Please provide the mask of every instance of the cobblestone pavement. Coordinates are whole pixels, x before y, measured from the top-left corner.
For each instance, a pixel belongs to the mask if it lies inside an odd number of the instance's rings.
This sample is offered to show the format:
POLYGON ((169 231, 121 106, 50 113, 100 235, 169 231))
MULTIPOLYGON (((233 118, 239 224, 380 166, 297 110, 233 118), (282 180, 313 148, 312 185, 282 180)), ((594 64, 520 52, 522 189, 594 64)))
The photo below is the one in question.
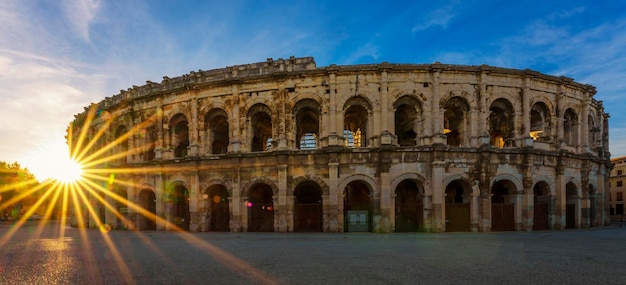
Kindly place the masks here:
POLYGON ((615 284, 626 284, 626 227, 616 224, 609 227, 580 230, 492 233, 443 233, 439 234, 417 233, 387 234, 361 233, 357 234, 297 233, 188 233, 113 231, 106 233, 91 229, 60 228, 58 224, 49 224, 42 227, 30 222, 13 233, 13 225, 0 225, 0 284, 448 284, 586 284, 590 283, 615 284))

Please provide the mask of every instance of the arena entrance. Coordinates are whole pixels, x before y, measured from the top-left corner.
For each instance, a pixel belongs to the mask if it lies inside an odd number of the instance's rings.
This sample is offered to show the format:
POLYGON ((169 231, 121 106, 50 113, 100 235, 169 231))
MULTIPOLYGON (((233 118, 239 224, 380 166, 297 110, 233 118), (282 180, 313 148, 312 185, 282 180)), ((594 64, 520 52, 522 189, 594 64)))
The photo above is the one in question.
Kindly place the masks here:
POLYGON ((344 231, 349 232, 368 232, 371 228, 371 208, 369 187, 365 183, 358 181, 353 181, 347 185, 344 191, 344 231))
POLYGON ((274 229, 274 219, 273 198, 272 196, 273 192, 270 186, 266 184, 257 184, 250 190, 247 203, 248 209, 248 231, 253 232, 272 232, 274 229))
POLYGON ((536 183, 533 189, 534 196, 534 200, 533 225, 533 230, 547 230, 550 228, 549 221, 551 199, 549 185, 544 181, 536 183))
POLYGON ((209 215, 204 222, 208 223, 205 228, 209 231, 230 231, 229 222, 230 224, 230 216, 228 196, 228 191, 223 185, 213 185, 205 191, 209 194, 205 194, 205 209, 209 215))
POLYGON ((515 187, 513 183, 507 180, 503 180, 494 183, 492 187, 491 212, 491 231, 515 231, 515 204, 508 201, 507 200, 510 193, 514 192, 515 187))
POLYGON ((306 181, 298 184, 294 191, 295 200, 294 221, 294 231, 301 232, 322 232, 322 203, 321 188, 314 182, 310 181, 306 181))
POLYGON ((189 192, 187 188, 180 182, 175 182, 171 187, 170 192, 169 190, 170 199, 169 203, 171 208, 170 217, 170 222, 173 222, 179 229, 187 231, 189 230, 190 223, 189 200, 189 192))
POLYGON ((570 182, 566 184, 566 220, 565 229, 572 229, 576 228, 576 207, 578 199, 577 187, 574 183, 570 182))
POLYGON ((410 180, 404 180, 396 187, 395 194, 395 232, 416 232, 422 229, 423 225, 423 205, 421 192, 416 181, 410 180))
POLYGON ((463 232, 471 230, 470 219, 470 187, 465 183, 461 180, 455 180, 448 184, 446 188, 445 205, 446 229, 447 232, 463 232))
POLYGON ((145 214, 138 213, 137 226, 138 230, 156 230, 156 198, 155 194, 152 190, 148 189, 143 189, 139 194, 139 206, 149 212, 153 216, 148 216, 145 214))

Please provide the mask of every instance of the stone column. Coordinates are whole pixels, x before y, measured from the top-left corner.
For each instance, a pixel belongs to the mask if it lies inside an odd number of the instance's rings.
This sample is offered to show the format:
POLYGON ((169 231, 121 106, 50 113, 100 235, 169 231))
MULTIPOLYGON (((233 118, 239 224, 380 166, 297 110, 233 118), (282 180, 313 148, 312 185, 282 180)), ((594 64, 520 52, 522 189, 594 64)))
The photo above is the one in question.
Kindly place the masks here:
POLYGON ((430 183, 432 186, 432 203, 433 227, 433 231, 438 232, 445 232, 446 228, 445 203, 445 189, 442 184, 444 177, 445 168, 445 164, 441 162, 433 162, 432 167, 432 174, 430 183))
POLYGON ((432 142, 433 144, 437 143, 446 144, 446 138, 443 132, 443 118, 440 107, 441 96, 439 88, 440 86, 440 70, 437 69, 432 72, 432 77, 433 87, 432 85, 433 98, 431 108, 432 113, 431 118, 431 122, 433 130, 433 138, 432 142))
MULTIPOLYGON (((338 189, 338 168, 339 164, 336 157, 335 158, 331 158, 331 160, 328 164, 329 170, 329 189, 328 208, 329 228, 329 232, 343 232, 343 208, 339 205, 343 203, 342 196, 342 189, 338 189)), ((335 156, 338 154, 330 154, 335 156)))
POLYGON ((156 222, 157 230, 166 230, 166 221, 168 218, 169 214, 166 210, 164 203, 164 181, 163 176, 163 174, 155 175, 155 195, 156 203, 155 201, 156 207, 155 211, 158 218, 156 222))
POLYGON ((522 128, 523 132, 521 138, 522 141, 521 146, 524 147, 533 147, 533 142, 530 136, 531 118, 531 113, 530 98, 532 95, 530 89, 531 83, 531 79, 529 76, 525 76, 522 91, 522 128))
POLYGON ((287 197, 292 195, 287 193, 287 183, 288 173, 287 164, 282 164, 277 166, 278 172, 277 177, 278 175, 278 192, 274 201, 278 201, 278 205, 274 205, 274 209, 278 214, 278 227, 275 231, 284 233, 288 231, 287 214, 287 197))
POLYGON ((199 204, 199 190, 198 192, 199 184, 199 177, 197 171, 190 176, 191 180, 189 192, 189 198, 188 203, 189 201, 190 223, 190 231, 195 232, 199 231, 199 210, 198 212, 199 204))
POLYGON ((241 152, 241 129, 242 127, 240 119, 240 98, 241 94, 238 93, 237 86, 232 86, 232 94, 233 100, 232 105, 231 116, 228 120, 232 123, 229 127, 231 133, 231 137, 230 142, 228 148, 228 152, 241 152))
POLYGON ((198 156, 198 146, 199 142, 198 137, 198 107, 197 98, 191 98, 191 119, 189 123, 189 129, 190 143, 188 148, 189 150, 189 156, 198 156))
MULTIPOLYGON (((584 99, 582 106, 582 110, 581 119, 582 123, 579 128, 580 134, 580 140, 578 144, 581 147, 577 150, 580 152, 590 152, 589 135, 589 99, 584 99)), ((586 97, 589 95, 585 91, 584 96, 586 97)))
POLYGON ((328 75, 330 76, 329 83, 329 89, 330 93, 329 95, 330 99, 329 110, 329 127, 328 146, 337 146, 339 143, 338 137, 341 136, 343 137, 343 129, 341 135, 337 134, 338 129, 337 128, 338 123, 337 122, 337 98, 336 90, 337 86, 336 81, 336 74, 332 73, 328 75))

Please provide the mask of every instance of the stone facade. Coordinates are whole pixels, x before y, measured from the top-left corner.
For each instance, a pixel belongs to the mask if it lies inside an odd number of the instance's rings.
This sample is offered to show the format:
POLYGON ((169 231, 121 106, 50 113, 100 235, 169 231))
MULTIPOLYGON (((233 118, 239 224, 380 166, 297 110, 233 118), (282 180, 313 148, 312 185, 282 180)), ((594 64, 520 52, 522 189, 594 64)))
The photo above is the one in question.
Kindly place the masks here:
MULTIPOLYGON (((593 99, 596 89, 564 77, 555 77, 528 70, 518 70, 484 66, 466 66, 439 64, 381 64, 317 67, 312 57, 290 58, 189 73, 185 75, 130 88, 91 106, 77 116, 68 129, 69 145, 90 152, 97 184, 107 184, 89 195, 101 220, 115 228, 205 231, 312 231, 333 232, 356 231, 388 232, 401 231, 522 231, 603 226, 609 222, 608 187, 610 166, 608 147, 608 117, 601 102, 593 99)), ((96 225, 97 219, 84 213, 87 224, 96 225)))

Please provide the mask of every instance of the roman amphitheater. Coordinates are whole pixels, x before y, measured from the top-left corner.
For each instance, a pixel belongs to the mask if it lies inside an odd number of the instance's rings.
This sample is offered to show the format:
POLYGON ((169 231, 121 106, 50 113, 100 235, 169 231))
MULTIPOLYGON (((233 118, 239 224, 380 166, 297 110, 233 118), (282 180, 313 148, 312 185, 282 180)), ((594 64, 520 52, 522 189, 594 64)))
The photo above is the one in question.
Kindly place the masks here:
POLYGON ((103 179, 91 178, 103 188, 88 195, 93 211, 73 211, 75 224, 78 212, 86 226, 94 227, 102 223, 118 229, 254 232, 344 232, 471 231, 476 232, 550 230, 603 226, 608 223, 608 179, 611 168, 608 146, 608 118, 601 101, 593 99, 596 89, 566 77, 551 76, 530 70, 439 64, 373 64, 317 67, 313 57, 294 57, 195 72, 134 87, 86 108, 68 127, 69 144, 76 148, 84 147, 97 158, 92 170, 98 170, 103 179), (163 219, 149 219, 149 212, 163 219))

